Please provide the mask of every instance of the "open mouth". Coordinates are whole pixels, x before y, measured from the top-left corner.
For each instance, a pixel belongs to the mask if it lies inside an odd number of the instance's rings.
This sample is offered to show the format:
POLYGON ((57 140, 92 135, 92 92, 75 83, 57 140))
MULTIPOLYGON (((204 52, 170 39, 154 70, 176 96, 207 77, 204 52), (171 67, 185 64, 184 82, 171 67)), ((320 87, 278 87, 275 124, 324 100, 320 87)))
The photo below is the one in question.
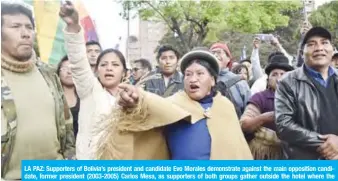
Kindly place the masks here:
POLYGON ((110 79, 114 78, 114 75, 110 74, 106 74, 105 77, 106 79, 110 79))
POLYGON ((198 85, 192 84, 191 83, 190 88, 191 92, 195 92, 199 90, 200 87, 198 85))

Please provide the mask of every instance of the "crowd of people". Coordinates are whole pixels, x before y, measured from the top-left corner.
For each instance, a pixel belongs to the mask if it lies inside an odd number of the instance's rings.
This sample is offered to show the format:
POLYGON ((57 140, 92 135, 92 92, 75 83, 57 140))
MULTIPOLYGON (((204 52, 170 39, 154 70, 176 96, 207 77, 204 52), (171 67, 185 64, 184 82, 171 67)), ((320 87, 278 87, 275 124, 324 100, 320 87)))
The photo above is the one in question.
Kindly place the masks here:
POLYGON ((132 62, 132 70, 127 70, 127 61, 118 49, 103 49, 97 41, 85 42, 83 30, 79 23, 78 12, 69 1, 60 7, 60 16, 66 24, 64 34, 67 53, 60 61, 56 69, 52 66, 42 62, 37 58, 33 49, 34 33, 34 19, 30 10, 19 4, 1 3, 1 147, 1 178, 7 180, 21 179, 21 160, 96 160, 100 159, 111 160, 165 160, 270 160, 287 159, 338 160, 338 52, 332 43, 332 37, 329 31, 321 27, 311 27, 302 34, 299 59, 295 64, 294 57, 288 54, 275 37, 271 43, 279 50, 270 54, 267 65, 262 69, 259 53, 260 39, 254 38, 251 58, 235 62, 227 43, 215 43, 210 47, 196 47, 182 56, 170 45, 160 46, 156 58, 158 66, 154 67, 149 60, 141 58, 132 62))

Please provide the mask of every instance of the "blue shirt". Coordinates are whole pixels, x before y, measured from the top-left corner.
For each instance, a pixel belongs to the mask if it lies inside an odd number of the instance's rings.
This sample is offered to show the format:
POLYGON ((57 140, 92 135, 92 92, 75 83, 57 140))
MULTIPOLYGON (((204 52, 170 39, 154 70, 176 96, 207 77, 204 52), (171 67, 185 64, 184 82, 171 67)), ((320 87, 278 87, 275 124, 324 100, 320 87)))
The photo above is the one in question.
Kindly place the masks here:
POLYGON ((328 81, 331 76, 335 75, 334 69, 330 66, 328 71, 328 75, 329 75, 327 79, 328 80, 324 80, 324 79, 320 73, 311 68, 307 66, 305 66, 306 69, 310 76, 315 80, 322 85, 322 86, 327 87, 328 81))
MULTIPOLYGON (((171 156, 171 160, 210 160, 211 144, 211 137, 207 125, 207 119, 203 119, 192 125, 190 122, 183 120, 168 126, 165 129, 165 133, 167 142, 171 156)), ((211 102, 203 103, 199 103, 205 110, 212 106, 212 98, 211 102)))

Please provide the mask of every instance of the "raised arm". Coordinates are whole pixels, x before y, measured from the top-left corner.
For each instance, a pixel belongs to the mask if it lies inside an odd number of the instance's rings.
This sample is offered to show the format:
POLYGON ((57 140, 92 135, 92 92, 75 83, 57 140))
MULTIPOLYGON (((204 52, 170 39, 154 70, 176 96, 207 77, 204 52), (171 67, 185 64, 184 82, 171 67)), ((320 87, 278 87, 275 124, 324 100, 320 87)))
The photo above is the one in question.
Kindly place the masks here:
POLYGON ((65 21, 67 25, 64 31, 65 45, 67 52, 68 57, 71 64, 71 70, 75 86, 80 99, 84 98, 93 92, 94 85, 99 83, 97 79, 93 73, 91 69, 86 55, 86 51, 84 35, 83 30, 79 24, 79 20, 78 14, 71 3, 67 1, 67 4, 63 5, 60 10, 60 17, 65 21))
POLYGON ((251 56, 252 70, 253 80, 255 81, 264 75, 264 73, 261 66, 260 62, 259 53, 260 40, 256 38, 255 37, 253 44, 253 50, 251 56))

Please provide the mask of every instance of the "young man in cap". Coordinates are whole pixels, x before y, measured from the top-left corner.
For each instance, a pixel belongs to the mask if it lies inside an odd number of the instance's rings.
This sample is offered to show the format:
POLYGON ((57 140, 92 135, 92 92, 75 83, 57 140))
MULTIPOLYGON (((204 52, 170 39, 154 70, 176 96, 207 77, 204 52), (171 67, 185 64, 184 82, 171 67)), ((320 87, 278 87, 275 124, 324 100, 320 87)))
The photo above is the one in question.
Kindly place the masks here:
POLYGON ((277 131, 278 135, 282 142, 284 156, 288 159, 338 159, 338 113, 337 109, 338 99, 338 72, 330 66, 332 61, 333 49, 331 42, 331 33, 322 27, 314 27, 307 32, 302 42, 304 62, 303 66, 289 73, 279 81, 275 97, 275 112, 277 131))

